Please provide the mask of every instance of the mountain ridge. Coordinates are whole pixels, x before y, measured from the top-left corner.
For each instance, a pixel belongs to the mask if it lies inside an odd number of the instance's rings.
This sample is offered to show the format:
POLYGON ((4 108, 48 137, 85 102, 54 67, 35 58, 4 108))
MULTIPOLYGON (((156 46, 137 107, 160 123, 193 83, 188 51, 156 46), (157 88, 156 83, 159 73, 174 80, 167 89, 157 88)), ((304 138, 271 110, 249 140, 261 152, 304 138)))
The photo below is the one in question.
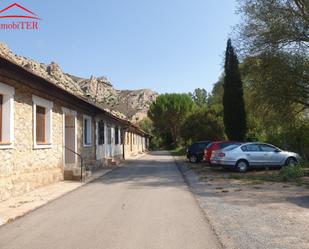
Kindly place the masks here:
POLYGON ((48 64, 40 63, 36 61, 13 53, 6 44, 0 42, 0 55, 50 81, 56 85, 74 94, 85 97, 111 113, 121 118, 127 119, 133 122, 137 122, 147 116, 147 112, 151 103, 160 95, 158 93, 149 89, 125 90, 119 90, 115 89, 110 81, 104 76, 99 77, 91 76, 89 79, 77 76, 64 72, 58 64, 54 62, 48 64))

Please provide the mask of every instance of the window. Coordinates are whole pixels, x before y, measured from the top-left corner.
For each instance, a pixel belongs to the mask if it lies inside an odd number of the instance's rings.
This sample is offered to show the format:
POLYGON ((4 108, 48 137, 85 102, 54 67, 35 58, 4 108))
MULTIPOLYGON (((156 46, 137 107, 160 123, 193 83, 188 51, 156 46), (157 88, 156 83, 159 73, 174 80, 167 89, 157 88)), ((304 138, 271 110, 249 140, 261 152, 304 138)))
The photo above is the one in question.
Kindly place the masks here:
POLYGON ((36 106, 36 140, 37 144, 45 144, 46 142, 46 110, 45 108, 40 106, 36 106))
POLYGON ((209 143, 206 148, 207 149, 209 149, 213 144, 214 143, 209 143))
POLYGON ((259 146, 256 144, 251 144, 241 147, 242 150, 248 152, 259 152, 260 150, 259 146))
POLYGON ((121 129, 122 128, 118 127, 119 139, 119 144, 123 144, 123 139, 121 131, 121 129))
POLYGON ((198 146, 200 150, 203 150, 207 147, 208 143, 199 143, 198 146))
POLYGON ((5 84, 1 83, 0 84, 0 149, 4 149, 13 148, 14 133, 14 118, 13 114, 14 96, 15 92, 14 88, 5 84))
POLYGON ((92 144, 92 124, 91 117, 84 115, 83 118, 83 138, 84 146, 91 146, 92 144))
POLYGON ((264 145, 260 145, 261 150, 265 152, 274 152, 278 150, 278 149, 274 147, 269 145, 263 144, 264 145))
POLYGON ((112 130, 110 126, 108 126, 107 129, 107 142, 109 145, 112 144, 112 130))
POLYGON ((224 148, 223 150, 226 151, 231 151, 239 147, 241 145, 234 144, 236 145, 231 145, 224 148))
POLYGON ((119 129, 116 125, 115 130, 115 144, 119 144, 119 129))
POLYGON ((101 119, 98 123, 98 143, 99 145, 103 145, 105 142, 105 125, 103 121, 101 119))
POLYGON ((51 148, 52 142, 52 114, 53 102, 47 100, 37 96, 33 95, 33 128, 34 144, 34 148, 36 149, 47 148, 51 148))
POLYGON ((234 144, 236 143, 226 142, 224 143, 219 143, 219 147, 220 149, 224 149, 224 148, 234 144))

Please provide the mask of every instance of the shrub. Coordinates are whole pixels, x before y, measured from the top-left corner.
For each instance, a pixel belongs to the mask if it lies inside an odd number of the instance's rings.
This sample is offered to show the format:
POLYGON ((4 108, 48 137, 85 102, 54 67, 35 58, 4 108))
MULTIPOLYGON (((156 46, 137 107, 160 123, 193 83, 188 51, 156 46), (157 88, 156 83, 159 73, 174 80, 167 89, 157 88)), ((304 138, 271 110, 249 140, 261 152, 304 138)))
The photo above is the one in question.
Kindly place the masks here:
POLYGON ((283 167, 280 171, 278 175, 278 178, 283 181, 289 181, 302 177, 306 175, 306 172, 303 166, 301 165, 297 165, 295 166, 291 166, 283 167))

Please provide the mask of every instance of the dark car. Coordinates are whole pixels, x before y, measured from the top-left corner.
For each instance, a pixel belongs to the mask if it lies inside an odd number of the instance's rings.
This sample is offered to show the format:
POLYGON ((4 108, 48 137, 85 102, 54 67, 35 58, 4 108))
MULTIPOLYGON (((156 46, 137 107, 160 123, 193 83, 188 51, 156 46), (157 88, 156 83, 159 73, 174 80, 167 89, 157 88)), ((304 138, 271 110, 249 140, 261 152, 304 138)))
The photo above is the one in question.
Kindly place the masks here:
POLYGON ((205 149, 210 142, 211 141, 199 141, 194 143, 190 146, 187 149, 187 157, 191 163, 196 163, 201 161, 202 159, 203 161, 204 151, 205 149))
POLYGON ((221 150, 228 146, 235 144, 240 144, 239 142, 231 141, 216 141, 208 144, 204 151, 204 160, 209 163, 210 163, 210 159, 213 152, 214 151, 221 150))

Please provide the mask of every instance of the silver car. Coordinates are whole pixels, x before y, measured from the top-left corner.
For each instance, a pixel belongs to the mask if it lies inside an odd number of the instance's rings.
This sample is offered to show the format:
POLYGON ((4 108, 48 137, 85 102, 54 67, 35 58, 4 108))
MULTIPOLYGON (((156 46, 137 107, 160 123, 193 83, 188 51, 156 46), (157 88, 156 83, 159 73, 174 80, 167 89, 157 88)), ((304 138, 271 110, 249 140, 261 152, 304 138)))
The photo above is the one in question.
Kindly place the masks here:
POLYGON ((221 165, 225 167, 232 167, 241 172, 245 172, 251 167, 255 167, 276 166, 281 167, 286 165, 293 166, 297 164, 300 160, 300 156, 296 153, 284 151, 272 145, 263 143, 247 143, 239 145, 233 145, 229 146, 222 150, 214 151, 212 155, 210 160, 212 165, 221 165))

